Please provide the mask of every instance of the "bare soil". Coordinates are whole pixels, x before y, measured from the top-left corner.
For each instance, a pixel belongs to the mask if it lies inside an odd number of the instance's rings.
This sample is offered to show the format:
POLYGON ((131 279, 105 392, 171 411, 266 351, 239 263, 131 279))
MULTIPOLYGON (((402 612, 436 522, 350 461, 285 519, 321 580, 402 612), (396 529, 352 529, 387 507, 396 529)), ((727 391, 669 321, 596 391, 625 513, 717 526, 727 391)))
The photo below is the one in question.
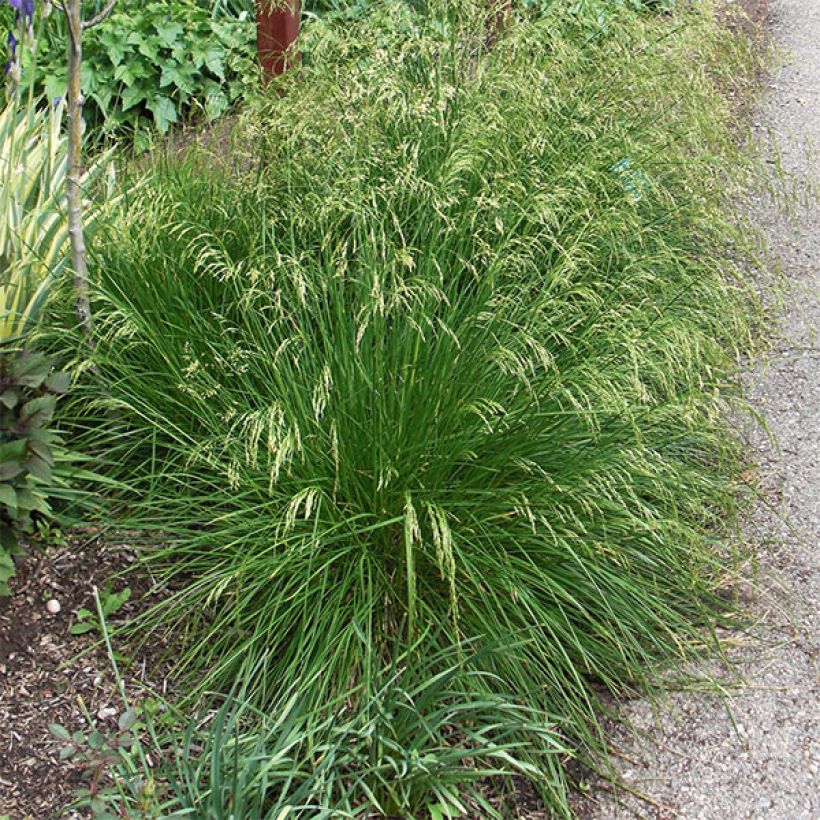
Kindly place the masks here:
MULTIPOLYGON (((82 769, 76 764, 58 759, 61 743, 50 730, 49 724, 60 724, 70 731, 98 729, 103 733, 115 729, 118 715, 123 711, 107 652, 98 630, 79 636, 70 634, 79 609, 95 610, 93 590, 120 573, 127 573, 111 582, 112 592, 131 586, 132 598, 107 620, 112 630, 133 616, 150 586, 149 578, 131 569, 135 553, 125 544, 102 544, 94 531, 75 532, 68 544, 45 548, 31 547, 12 582, 13 596, 0 599, 0 817, 7 814, 10 820, 39 820, 76 816, 68 809, 76 790, 83 786, 82 769), (51 613, 47 607, 49 601, 59 602, 59 612, 51 613)), ((164 647, 155 643, 137 652, 129 663, 120 666, 129 696, 139 701, 144 685, 161 692, 166 685, 161 658, 164 647)))

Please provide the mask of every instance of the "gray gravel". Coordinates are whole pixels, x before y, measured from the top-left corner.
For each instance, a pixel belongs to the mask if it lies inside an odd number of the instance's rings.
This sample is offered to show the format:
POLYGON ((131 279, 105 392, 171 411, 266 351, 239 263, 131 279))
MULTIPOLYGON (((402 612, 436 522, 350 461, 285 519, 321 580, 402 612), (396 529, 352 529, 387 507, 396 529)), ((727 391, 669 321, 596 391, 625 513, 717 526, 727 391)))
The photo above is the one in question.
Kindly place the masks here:
MULTIPOLYGON (((771 349, 749 374, 752 395, 779 444, 776 449, 758 432, 753 445, 769 499, 749 525, 749 537, 761 540, 759 577, 751 593, 759 620, 753 636, 733 636, 740 645, 732 650, 746 684, 727 689, 726 698, 710 693, 675 693, 661 706, 643 700, 626 703, 620 711, 642 734, 639 738, 615 729, 616 767, 624 782, 651 800, 610 795, 602 786, 594 787, 582 813, 597 820, 640 816, 651 818, 771 818, 775 820, 820 819, 820 724, 818 672, 820 574, 816 555, 820 532, 820 353, 815 336, 820 315, 820 209, 816 202, 801 208, 789 225, 777 209, 758 203, 755 211, 792 288, 780 315, 778 332, 771 349)), ((785 63, 772 79, 756 125, 764 146, 772 133, 787 173, 802 181, 820 179, 820 161, 810 146, 820 146, 820 0, 772 0, 773 38, 785 51, 785 63)))

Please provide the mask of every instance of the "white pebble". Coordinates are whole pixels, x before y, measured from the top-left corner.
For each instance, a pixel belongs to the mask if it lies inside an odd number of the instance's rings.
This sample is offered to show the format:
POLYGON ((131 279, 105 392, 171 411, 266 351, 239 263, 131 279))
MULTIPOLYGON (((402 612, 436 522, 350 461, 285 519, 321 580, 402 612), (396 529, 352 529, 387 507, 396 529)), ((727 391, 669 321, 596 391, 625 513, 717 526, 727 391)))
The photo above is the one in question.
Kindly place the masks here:
POLYGON ((51 599, 47 602, 46 607, 47 611, 52 614, 58 614, 61 610, 61 605, 57 599, 51 599))

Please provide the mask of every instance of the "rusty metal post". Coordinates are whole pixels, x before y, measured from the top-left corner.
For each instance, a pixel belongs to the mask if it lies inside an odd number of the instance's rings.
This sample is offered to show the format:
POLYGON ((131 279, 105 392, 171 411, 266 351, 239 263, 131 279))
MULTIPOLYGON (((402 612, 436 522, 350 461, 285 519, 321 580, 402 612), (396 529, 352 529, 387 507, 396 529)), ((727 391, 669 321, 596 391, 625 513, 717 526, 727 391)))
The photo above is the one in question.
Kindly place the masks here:
POLYGON ((256 0, 257 38, 257 49, 261 65, 266 75, 271 76, 280 75, 300 60, 300 55, 294 48, 299 35, 300 15, 299 0, 279 0, 278 4, 276 0, 256 0), (274 8, 278 5, 282 8, 274 8))

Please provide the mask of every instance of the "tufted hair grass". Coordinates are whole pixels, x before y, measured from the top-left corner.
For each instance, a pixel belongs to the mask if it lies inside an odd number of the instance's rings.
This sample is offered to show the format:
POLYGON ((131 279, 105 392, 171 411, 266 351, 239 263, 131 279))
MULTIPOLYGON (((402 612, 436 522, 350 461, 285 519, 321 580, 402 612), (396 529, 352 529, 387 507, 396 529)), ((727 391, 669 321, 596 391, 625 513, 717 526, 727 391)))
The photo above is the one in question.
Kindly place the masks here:
MULTIPOLYGON (((245 696, 262 710, 304 681, 303 702, 317 707, 354 689, 366 704, 397 648, 424 639, 429 656, 485 641, 509 645, 484 657, 481 674, 465 677, 465 695, 510 691, 528 708, 561 718, 553 742, 590 761, 606 747, 595 717, 600 689, 621 693, 659 688, 663 668, 717 646, 711 629, 730 615, 721 591, 730 573, 744 457, 728 418, 741 407, 736 372, 739 357, 753 343, 757 310, 742 267, 753 244, 726 211, 739 163, 727 91, 751 58, 714 21, 707 3, 664 18, 625 12, 600 37, 578 32, 560 10, 513 25, 488 55, 461 24, 389 26, 366 21, 344 33, 309 32, 313 57, 284 96, 273 95, 266 109, 247 114, 238 131, 232 168, 201 156, 160 160, 145 182, 128 195, 113 236, 96 251, 96 363, 109 395, 76 405, 75 433, 101 444, 112 473, 135 491, 115 512, 117 524, 145 533, 143 560, 177 590, 141 623, 146 630, 173 630, 185 637, 180 669, 188 674, 192 696, 246 680, 245 696)), ((539 785, 554 811, 567 812, 562 768, 539 785)))

